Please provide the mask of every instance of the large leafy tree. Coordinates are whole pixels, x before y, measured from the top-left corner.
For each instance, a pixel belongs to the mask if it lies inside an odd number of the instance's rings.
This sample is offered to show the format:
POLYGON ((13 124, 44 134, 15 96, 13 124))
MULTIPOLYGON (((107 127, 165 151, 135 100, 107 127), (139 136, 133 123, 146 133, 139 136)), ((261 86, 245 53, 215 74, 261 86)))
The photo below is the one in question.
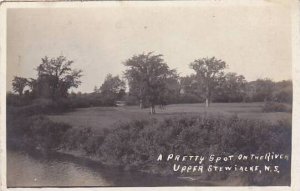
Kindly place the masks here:
POLYGON ((24 88, 28 85, 28 80, 26 78, 20 77, 15 76, 12 82, 12 85, 13 91, 17 93, 21 96, 23 95, 24 88))
POLYGON ((150 52, 146 54, 145 53, 133 56, 133 57, 125 61, 124 64, 127 68, 124 74, 126 79, 128 80, 129 89, 129 93, 134 96, 138 98, 140 102, 140 107, 142 107, 149 103, 151 109, 151 114, 155 113, 155 105, 160 105, 165 102, 166 97, 167 93, 168 87, 167 83, 168 79, 173 78, 177 75, 175 70, 170 70, 168 66, 164 61, 161 54, 156 55, 150 52))
POLYGON ((61 97, 66 97, 68 94, 68 90, 72 87, 77 88, 81 84, 80 77, 83 75, 81 70, 72 69, 73 61, 69 60, 63 56, 58 56, 60 57, 50 59, 47 57, 42 58, 42 62, 36 69, 38 73, 38 79, 34 82, 33 86, 34 92, 36 92, 39 97, 46 97, 54 99, 61 97))
POLYGON ((109 99, 113 101, 117 101, 115 100, 120 99, 125 95, 125 88, 126 90, 125 83, 123 80, 121 80, 119 76, 113 76, 110 74, 108 74, 105 79, 104 83, 101 85, 100 90, 101 94, 107 99, 109 99))
POLYGON ((206 100, 206 107, 209 107, 210 102, 211 104, 211 99, 213 94, 221 79, 223 78, 224 74, 223 70, 226 68, 226 64, 224 61, 217 59, 214 57, 210 58, 206 58, 198 59, 194 61, 190 64, 190 66, 196 73, 196 79, 201 86, 203 87, 206 94, 205 96, 206 100))

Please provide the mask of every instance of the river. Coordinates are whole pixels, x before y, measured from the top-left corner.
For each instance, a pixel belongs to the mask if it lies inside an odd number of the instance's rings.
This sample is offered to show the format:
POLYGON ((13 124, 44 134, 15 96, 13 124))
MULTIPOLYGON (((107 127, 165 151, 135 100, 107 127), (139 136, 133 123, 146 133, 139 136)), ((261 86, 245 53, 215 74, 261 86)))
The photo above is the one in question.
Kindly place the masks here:
POLYGON ((71 155, 58 153, 45 154, 38 152, 31 152, 30 154, 16 150, 7 150, 7 183, 8 187, 54 187, 77 186, 90 186, 94 187, 99 186, 169 186, 200 185, 204 186, 204 184, 184 180, 173 177, 163 177, 151 175, 143 173, 126 171, 115 168, 109 168, 102 165, 97 162, 88 159, 75 157, 71 155))

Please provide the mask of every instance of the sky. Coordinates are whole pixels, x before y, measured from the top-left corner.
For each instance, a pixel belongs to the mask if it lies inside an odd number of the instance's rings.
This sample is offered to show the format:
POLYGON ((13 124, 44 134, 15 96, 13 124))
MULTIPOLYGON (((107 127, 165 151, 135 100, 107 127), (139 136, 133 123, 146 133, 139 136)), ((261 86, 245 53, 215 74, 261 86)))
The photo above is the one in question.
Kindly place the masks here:
POLYGON ((134 55, 152 51, 157 54, 163 54, 165 61, 171 69, 176 69, 181 76, 192 74, 193 70, 188 65, 196 59, 213 56, 226 62, 229 67, 226 71, 241 74, 249 81, 255 80, 259 78, 269 78, 275 81, 291 79, 292 68, 291 47, 291 25, 290 12, 287 7, 266 1, 262 5, 239 6, 235 5, 221 6, 159 6, 118 6, 119 5, 88 8, 38 8, 8 9, 7 16, 7 91, 11 90, 11 82, 14 76, 30 77, 37 78, 35 68, 40 64, 43 57, 56 57, 62 55, 74 61, 73 68, 83 69, 82 84, 75 91, 92 92, 95 86, 100 87, 108 73, 122 76, 125 67, 122 63, 134 55))

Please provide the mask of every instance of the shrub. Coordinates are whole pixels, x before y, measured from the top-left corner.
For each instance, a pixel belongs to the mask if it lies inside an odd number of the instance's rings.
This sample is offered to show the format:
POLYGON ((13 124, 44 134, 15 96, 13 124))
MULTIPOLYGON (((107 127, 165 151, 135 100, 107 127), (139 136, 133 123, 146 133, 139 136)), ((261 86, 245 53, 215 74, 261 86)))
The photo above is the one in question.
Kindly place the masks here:
MULTIPOLYGON (((242 119, 235 117, 228 118, 222 117, 184 117, 171 118, 160 121, 136 121, 122 124, 112 131, 108 133, 103 142, 99 147, 101 148, 101 159, 104 163, 114 165, 120 166, 126 169, 136 169, 150 171, 157 168, 156 173, 167 174, 173 174, 171 164, 166 162, 161 161, 160 163, 156 162, 157 158, 160 153, 164 155, 172 153, 176 153, 182 155, 188 155, 199 154, 208 156, 210 154, 220 155, 233 154, 248 154, 252 153, 259 154, 263 154, 270 152, 291 154, 291 124, 287 121, 281 121, 277 124, 272 124, 267 122, 242 119)), ((263 184, 264 178, 258 179, 250 179, 252 184, 263 184)), ((285 169, 282 173, 281 178, 288 175, 290 168, 286 163, 285 169)), ((226 178, 229 174, 221 173, 213 178, 226 178)), ((248 162, 238 161, 237 165, 244 165, 248 162)), ((274 183, 276 178, 269 180, 274 183)))
POLYGON ((52 149, 58 149, 60 146, 64 141, 63 136, 64 138, 64 133, 69 129, 72 127, 67 124, 54 122, 42 116, 35 116, 30 119, 31 120, 29 128, 29 130, 25 135, 28 140, 30 140, 31 144, 37 145, 39 147, 43 149, 49 150, 52 149))
POLYGON ((292 104, 293 96, 292 90, 280 90, 282 91, 278 91, 273 94, 272 100, 277 101, 275 102, 280 102, 292 104))
POLYGON ((7 128, 8 130, 8 137, 7 135, 8 140, 13 139, 19 139, 21 144, 30 148, 38 148, 44 150, 52 150, 59 149, 64 141, 65 133, 72 127, 69 125, 64 123, 60 123, 54 122, 43 116, 39 116, 25 117, 21 117, 15 118, 12 122, 12 118, 8 118, 7 128))
POLYGON ((7 105, 12 106, 22 106, 31 104, 32 99, 29 95, 25 94, 21 96, 19 95, 18 95, 8 92, 6 97, 7 105))
POLYGON ((263 108, 261 109, 265 112, 292 112, 292 110, 291 106, 288 105, 283 103, 273 102, 265 102, 263 108))

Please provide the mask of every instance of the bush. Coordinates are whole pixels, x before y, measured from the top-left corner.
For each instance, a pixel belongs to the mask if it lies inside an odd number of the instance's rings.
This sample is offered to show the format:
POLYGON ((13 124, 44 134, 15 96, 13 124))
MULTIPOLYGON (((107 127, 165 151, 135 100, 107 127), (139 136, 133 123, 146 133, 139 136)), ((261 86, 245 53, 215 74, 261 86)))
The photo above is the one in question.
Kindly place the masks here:
POLYGON ((40 98, 42 99, 36 99, 31 102, 31 104, 23 106, 7 106, 7 111, 8 115, 14 116, 16 117, 25 116, 29 116, 45 114, 51 114, 69 111, 70 110, 72 109, 70 102, 68 99, 60 99, 56 101, 54 101, 50 99, 40 98))
POLYGON ((7 127, 8 137, 7 135, 8 140, 13 139, 19 139, 22 145, 20 146, 25 146, 29 148, 36 148, 44 150, 52 150, 59 149, 65 140, 64 141, 65 133, 72 127, 69 125, 64 123, 60 123, 54 122, 43 116, 37 116, 25 117, 21 117, 15 118, 12 122, 12 118, 8 118, 7 127))
POLYGON ((30 126, 29 127, 29 131, 25 134, 26 138, 26 139, 30 140, 30 143, 36 145, 41 148, 44 149, 49 150, 54 149, 58 149, 60 146, 64 141, 63 136, 64 138, 64 133, 69 129, 72 127, 68 124, 62 123, 53 122, 46 118, 42 116, 36 116, 31 118, 30 126))
POLYGON ((274 125, 261 121, 257 121, 242 119, 234 117, 228 119, 223 117, 181 117, 166 119, 162 122, 150 121, 135 121, 130 123, 122 124, 108 134, 101 147, 102 154, 106 162, 114 162, 118 165, 130 165, 134 166, 144 164, 155 161, 155 157, 160 153, 178 153, 185 154, 198 152, 205 153, 213 152, 214 154, 226 152, 232 153, 236 152, 243 153, 262 153, 271 151, 278 152, 290 152, 291 125, 286 122, 281 122, 280 124, 274 125), (273 141, 274 136, 277 140, 273 141))
POLYGON ((25 94, 21 96, 19 95, 14 94, 9 92, 6 97, 7 105, 12 106, 23 106, 31 104, 32 100, 32 99, 29 95, 25 94))
POLYGON ((273 94, 272 100, 273 100, 277 102, 286 103, 292 104, 293 97, 293 93, 292 90, 280 90, 282 91, 278 91, 273 94))
MULTIPOLYGON (((188 155, 199 154, 207 156, 211 154, 217 155, 236 154, 248 154, 253 153, 262 155, 268 152, 291 154, 291 123, 287 121, 279 121, 278 124, 273 124, 262 121, 258 121, 242 119, 235 117, 228 118, 220 117, 179 117, 166 119, 160 122, 156 121, 135 121, 119 125, 117 128, 109 132, 99 146, 101 159, 104 163, 112 165, 120 166, 126 169, 136 169, 163 174, 174 174, 170 163, 161 161, 159 164, 156 160, 159 154, 166 155, 172 153, 176 153, 182 155, 188 155)), ((258 179, 248 174, 243 175, 249 178, 249 184, 264 185, 267 180, 274 183, 279 179, 287 177, 291 169, 288 162, 284 167, 281 175, 272 177, 264 176, 258 179)), ((230 175, 226 172, 217 174, 213 177, 205 177, 208 179, 222 179, 226 178, 230 175)), ((248 165, 247 162, 239 161, 235 161, 237 165, 248 165)))
POLYGON ((95 134, 91 129, 92 128, 86 127, 88 128, 76 129, 72 128, 67 131, 64 136, 64 140, 62 148, 66 150, 77 150, 82 151, 89 155, 94 155, 97 153, 97 149, 101 144, 101 139, 103 139, 103 137, 96 135, 95 134))
POLYGON ((288 105, 283 103, 273 102, 265 102, 263 108, 262 107, 263 112, 292 112, 292 107, 288 105))

